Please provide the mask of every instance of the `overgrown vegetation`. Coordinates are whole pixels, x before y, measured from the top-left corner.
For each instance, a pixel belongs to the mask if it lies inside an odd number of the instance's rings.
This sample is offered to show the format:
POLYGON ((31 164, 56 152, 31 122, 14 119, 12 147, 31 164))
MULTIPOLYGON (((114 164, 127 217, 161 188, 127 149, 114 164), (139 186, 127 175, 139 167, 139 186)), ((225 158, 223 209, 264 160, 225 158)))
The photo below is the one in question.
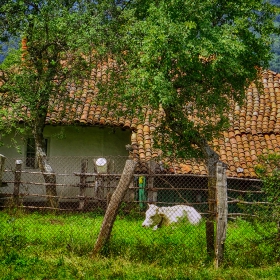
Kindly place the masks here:
MULTIPOLYGON (((276 229, 274 233, 271 237, 268 242, 275 243, 279 248, 280 242, 280 155, 276 153, 272 154, 259 156, 258 163, 255 167, 256 173, 262 182, 260 189, 263 193, 262 194, 262 199, 263 200, 259 201, 259 197, 252 194, 248 196, 250 203, 242 205, 243 211, 251 216, 252 223, 259 232, 263 228, 258 225, 261 223, 270 224, 270 228, 274 228, 276 229)), ((262 235, 265 240, 266 234, 263 230, 262 235)))
POLYGON ((132 218, 128 216, 118 216, 114 226, 110 242, 103 251, 101 256, 94 257, 91 253, 99 231, 102 220, 102 215, 93 213, 62 215, 31 213, 33 214, 0 212, 0 263, 1 279, 264 279, 276 279, 280 274, 280 250, 274 239, 277 228, 271 223, 254 224, 243 220, 230 221, 226 246, 224 267, 216 271, 212 267, 212 260, 208 259, 206 253, 205 228, 204 223, 196 227, 184 224, 173 229, 169 227, 155 231, 141 227, 142 218, 132 218))
POLYGON ((269 220, 275 222, 280 223, 280 155, 276 153, 274 154, 270 154, 266 156, 259 156, 259 163, 256 167, 256 172, 259 177, 263 183, 263 190, 266 196, 267 204, 262 205, 262 207, 258 207, 255 211, 260 217, 269 217, 269 220))

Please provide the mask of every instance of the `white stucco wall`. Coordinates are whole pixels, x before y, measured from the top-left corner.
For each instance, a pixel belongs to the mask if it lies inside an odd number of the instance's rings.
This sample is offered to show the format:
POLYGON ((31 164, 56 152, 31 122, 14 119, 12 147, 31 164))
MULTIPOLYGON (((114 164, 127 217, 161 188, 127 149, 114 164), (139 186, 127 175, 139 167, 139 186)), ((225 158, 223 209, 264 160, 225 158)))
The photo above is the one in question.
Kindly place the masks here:
POLYGON ((97 156, 115 156, 120 155, 124 156, 129 155, 125 148, 125 145, 130 143, 130 138, 131 132, 128 130, 124 131, 119 128, 115 128, 115 129, 107 127, 103 128, 95 127, 83 127, 79 126, 73 127, 63 127, 63 128, 52 126, 47 126, 45 130, 44 136, 50 139, 49 144, 49 156, 97 156))
MULTIPOLYGON (((130 143, 130 137, 131 133, 128 129, 124 131, 118 128, 103 127, 105 128, 93 127, 69 126, 65 127, 55 126, 46 126, 43 137, 48 138, 48 157, 61 156, 115 156, 119 155, 123 156, 127 156, 129 152, 125 149, 125 145, 130 143)), ((8 147, 12 144, 11 137, 5 137, 3 140, 5 144, 3 147, 0 147, 0 153, 10 158, 18 157, 21 153, 24 157, 26 147, 23 141, 17 138, 19 148, 18 150, 14 147, 8 147)))
MULTIPOLYGON (((57 186, 58 195, 62 197, 77 197, 79 194, 79 188, 69 186, 80 182, 80 178, 73 173, 81 172, 81 160, 85 158, 88 160, 88 172, 94 173, 94 161, 99 157, 104 157, 110 161, 110 173, 121 173, 129 152, 125 149, 125 145, 130 143, 131 132, 128 130, 124 131, 119 128, 114 129, 109 127, 100 128, 98 127, 85 127, 73 126, 69 127, 47 126, 44 132, 44 137, 48 139, 48 156, 50 159, 50 163, 53 169, 57 174, 57 184, 67 184, 68 186, 57 186), (62 174, 71 174, 71 176, 66 176, 62 174)), ((11 137, 5 137, 3 140, 6 145, 0 148, 0 153, 7 157, 5 167, 10 170, 15 168, 14 159, 22 159, 23 163, 22 168, 31 171, 39 171, 26 168, 25 163, 26 144, 19 138, 17 139, 19 145, 17 150, 15 147, 9 147, 11 143, 11 137)), ((23 200, 28 201, 35 200, 44 202, 45 198, 33 196, 27 194, 45 194, 45 187, 41 185, 23 183, 20 187, 20 193, 26 193, 27 195, 23 200)), ((22 173, 22 182, 31 182, 44 183, 43 176, 39 174, 22 173)), ((13 183, 9 183, 7 187, 1 188, 0 193, 13 193, 13 183)), ((14 174, 11 172, 4 173, 4 181, 14 181, 14 174)), ((91 197, 94 196, 94 188, 90 188, 86 190, 86 195, 91 197)), ((95 181, 95 177, 89 177, 89 181, 95 181)))

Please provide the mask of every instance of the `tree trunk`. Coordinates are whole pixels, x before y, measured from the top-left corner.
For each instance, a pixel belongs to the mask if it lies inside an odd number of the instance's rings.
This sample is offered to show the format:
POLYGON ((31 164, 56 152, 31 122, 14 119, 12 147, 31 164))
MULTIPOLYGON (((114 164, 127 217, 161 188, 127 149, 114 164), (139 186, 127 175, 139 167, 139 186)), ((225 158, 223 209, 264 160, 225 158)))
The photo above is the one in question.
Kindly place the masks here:
MULTIPOLYGON (((59 207, 59 203, 57 195, 56 186, 56 176, 54 171, 49 163, 48 164, 46 152, 45 141, 43 135, 43 133, 44 125, 37 125, 34 130, 34 134, 36 149, 36 156, 38 163, 40 169, 43 175, 45 183, 46 183, 46 191, 48 203, 48 206, 55 209, 59 207)), ((39 122, 37 123, 41 123, 43 122, 39 122)))
POLYGON ((136 164, 133 160, 127 160, 121 177, 117 187, 112 196, 105 214, 103 222, 93 251, 94 256, 98 254, 109 239, 113 227, 114 221, 115 221, 120 204, 130 184, 136 164))

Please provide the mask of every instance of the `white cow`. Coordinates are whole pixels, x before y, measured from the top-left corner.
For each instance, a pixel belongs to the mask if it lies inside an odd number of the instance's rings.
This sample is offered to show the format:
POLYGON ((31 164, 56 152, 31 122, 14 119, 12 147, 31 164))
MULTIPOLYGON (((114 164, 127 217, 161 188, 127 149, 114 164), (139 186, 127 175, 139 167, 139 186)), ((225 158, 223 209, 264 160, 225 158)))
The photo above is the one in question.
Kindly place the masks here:
POLYGON ((177 223, 181 220, 186 217, 190 223, 194 225, 198 224, 201 220, 202 218, 200 214, 191 206, 183 205, 178 205, 170 207, 159 207, 153 204, 148 204, 149 207, 146 212, 146 217, 143 223, 142 224, 143 227, 151 227, 155 230, 162 226, 163 225, 168 225, 172 224, 177 223))

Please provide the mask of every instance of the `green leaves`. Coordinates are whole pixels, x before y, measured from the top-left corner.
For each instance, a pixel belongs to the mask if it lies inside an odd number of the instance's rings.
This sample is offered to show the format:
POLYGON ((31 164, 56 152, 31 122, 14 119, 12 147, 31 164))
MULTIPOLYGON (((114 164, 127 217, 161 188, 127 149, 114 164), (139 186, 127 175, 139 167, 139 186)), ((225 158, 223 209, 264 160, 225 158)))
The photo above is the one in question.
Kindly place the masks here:
POLYGON ((258 163, 255 167, 256 173, 261 180, 263 184, 262 189, 266 198, 266 204, 256 210, 256 214, 260 215, 260 219, 263 219, 279 223, 280 215, 280 158, 280 154, 275 153, 264 156, 259 156, 258 163))
POLYGON ((126 105, 130 114, 144 118, 142 107, 148 106, 156 113, 161 105, 163 112, 163 120, 158 129, 160 141, 157 142, 162 150, 171 151, 175 156, 186 157, 198 153, 198 141, 210 140, 229 125, 225 116, 229 109, 230 101, 243 102, 246 87, 257 78, 258 68, 267 67, 270 57, 270 34, 276 31, 273 25, 276 9, 271 5, 261 0, 242 1, 204 0, 163 0, 153 1, 143 0, 121 1, 104 0, 98 1, 64 1, 60 0, 48 1, 14 1, 4 0, 0 8, 0 33, 2 39, 9 39, 11 35, 21 36, 27 38, 28 50, 24 57, 25 63, 14 62, 14 66, 19 70, 10 81, 18 81, 5 84, 8 91, 21 98, 23 104, 28 104, 32 109, 31 116, 37 116, 38 108, 43 108, 39 115, 44 116, 48 102, 63 94, 62 89, 71 81, 81 84, 84 78, 89 78, 91 69, 96 67, 98 59, 110 56, 116 63, 117 67, 108 68, 105 73, 113 79, 107 82, 101 81, 97 83, 100 95, 99 99, 114 105, 119 102, 126 105))
POLYGON ((11 40, 15 37, 26 42, 26 49, 22 51, 20 43, 16 50, 11 49, 10 53, 0 67, 0 99, 5 106, 0 112, 0 128, 7 130, 8 125, 14 129, 18 124, 19 120, 24 121, 26 128, 30 128, 36 133, 43 130, 49 106, 53 109, 53 103, 62 97, 70 102, 66 95, 68 83, 82 83, 82 79, 87 79, 93 66, 91 58, 94 44, 101 45, 100 41, 102 36, 96 36, 102 28, 102 21, 105 15, 100 15, 94 12, 99 3, 93 3, 86 1, 64 1, 60 0, 48 1, 14 1, 4 0, 0 7, 0 18, 4 20, 0 22, 0 32, 1 40, 11 40))
POLYGON ((122 43, 116 45, 126 49, 126 55, 122 58, 124 62, 125 78, 126 87, 122 102, 126 102, 132 108, 138 108, 146 104, 156 111, 161 105, 167 118, 158 129, 160 141, 157 142, 162 150, 171 149, 171 153, 186 157, 190 155, 189 151, 197 149, 197 140, 202 139, 212 140, 222 130, 228 128, 228 121, 225 116, 229 109, 230 101, 242 102, 245 96, 245 90, 257 77, 259 67, 267 67, 270 56, 270 34, 274 32, 273 21, 275 14, 273 6, 260 0, 250 1, 223 1, 215 0, 199 1, 185 0, 167 1, 163 0, 157 1, 137 0, 127 6, 124 14, 129 15, 122 24, 122 43))

